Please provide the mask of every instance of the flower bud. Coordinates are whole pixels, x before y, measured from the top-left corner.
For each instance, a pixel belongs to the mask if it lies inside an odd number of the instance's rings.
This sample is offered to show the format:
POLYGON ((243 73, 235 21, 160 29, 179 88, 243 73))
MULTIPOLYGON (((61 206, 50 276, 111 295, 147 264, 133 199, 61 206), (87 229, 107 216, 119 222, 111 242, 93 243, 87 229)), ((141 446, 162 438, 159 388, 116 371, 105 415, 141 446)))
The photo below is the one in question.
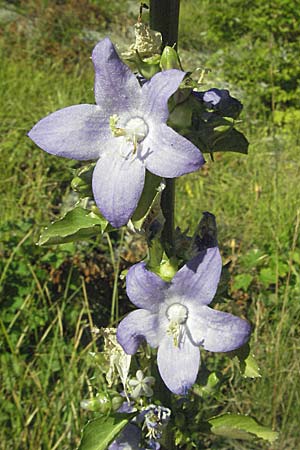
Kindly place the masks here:
POLYGON ((110 399, 109 395, 104 393, 99 393, 96 397, 89 399, 88 399, 81 401, 80 406, 84 409, 89 411, 98 412, 105 414, 107 414, 111 411, 112 407, 111 399, 110 399))
POLYGON ((173 47, 167 46, 166 46, 163 51, 160 61, 160 66, 162 70, 177 69, 181 70, 180 64, 177 52, 176 51, 173 47))

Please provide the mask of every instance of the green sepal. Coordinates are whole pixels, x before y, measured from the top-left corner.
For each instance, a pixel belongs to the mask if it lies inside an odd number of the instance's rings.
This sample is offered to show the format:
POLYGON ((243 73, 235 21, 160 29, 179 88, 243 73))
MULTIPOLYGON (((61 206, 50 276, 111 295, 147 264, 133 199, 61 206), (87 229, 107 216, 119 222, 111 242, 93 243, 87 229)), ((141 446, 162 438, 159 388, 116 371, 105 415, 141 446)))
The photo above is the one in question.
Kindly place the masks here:
POLYGON ((76 206, 75 208, 69 211, 60 219, 52 223, 42 231, 38 244, 39 246, 46 245, 62 244, 64 243, 87 239, 97 235, 98 233, 103 234, 107 229, 108 225, 108 221, 102 217, 99 212, 96 214, 92 211, 87 210, 80 206, 76 206))
POLYGON ((159 194, 159 190, 158 189, 161 182, 161 178, 147 171, 146 172, 145 183, 141 197, 139 201, 136 209, 131 219, 133 224, 136 229, 140 230, 150 210, 153 203, 159 194))
POLYGON ((142 59, 137 50, 134 55, 124 58, 124 60, 129 62, 130 66, 134 66, 144 78, 149 79, 150 79, 157 73, 161 71, 160 66, 160 56, 159 54, 146 58, 142 59))
POLYGON ((278 437, 278 433, 274 431, 267 427, 261 425, 257 423, 255 419, 249 416, 228 413, 223 415, 213 417, 207 421, 211 427, 210 431, 216 435, 222 436, 233 439, 238 439, 251 440, 257 437, 266 440, 270 442, 274 442, 278 437))
POLYGON ((136 414, 113 414, 115 415, 105 416, 106 415, 101 416, 96 419, 89 421, 83 430, 81 442, 78 450, 103 450, 107 449, 108 445, 116 438, 123 429, 136 414))

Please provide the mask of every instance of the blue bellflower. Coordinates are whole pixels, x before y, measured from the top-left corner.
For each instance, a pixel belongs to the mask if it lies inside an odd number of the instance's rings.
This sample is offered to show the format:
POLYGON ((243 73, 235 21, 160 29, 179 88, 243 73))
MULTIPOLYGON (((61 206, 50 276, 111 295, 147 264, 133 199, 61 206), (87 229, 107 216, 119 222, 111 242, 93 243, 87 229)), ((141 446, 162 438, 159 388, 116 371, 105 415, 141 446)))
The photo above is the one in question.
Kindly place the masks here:
POLYGON ((79 160, 98 160, 94 170, 92 183, 94 198, 98 207, 104 216, 113 226, 118 227, 127 223, 135 210, 143 189, 146 169, 159 177, 173 178, 197 170, 204 162, 203 156, 193 144, 166 125, 169 113, 168 108, 168 99, 178 88, 185 75, 182 71, 173 69, 158 73, 141 86, 137 79, 127 66, 122 62, 109 38, 105 38, 95 46, 92 55, 95 71, 95 84, 94 88, 96 105, 83 104, 66 107, 51 114, 39 121, 27 135, 41 148, 51 154, 79 160))
POLYGON ((179 270, 170 283, 164 281, 157 275, 147 270, 144 262, 132 266, 128 272, 126 281, 127 293, 130 299, 139 309, 132 312, 121 321, 117 330, 117 338, 126 353, 134 355, 144 338, 152 348, 158 348, 157 361, 160 374, 167 387, 175 394, 185 395, 190 387, 194 384, 199 370, 200 358, 199 346, 211 352, 227 352, 238 348, 248 341, 250 334, 250 323, 231 314, 211 309, 208 305, 212 300, 216 292, 222 269, 222 262, 218 247, 214 247, 202 251, 179 270))

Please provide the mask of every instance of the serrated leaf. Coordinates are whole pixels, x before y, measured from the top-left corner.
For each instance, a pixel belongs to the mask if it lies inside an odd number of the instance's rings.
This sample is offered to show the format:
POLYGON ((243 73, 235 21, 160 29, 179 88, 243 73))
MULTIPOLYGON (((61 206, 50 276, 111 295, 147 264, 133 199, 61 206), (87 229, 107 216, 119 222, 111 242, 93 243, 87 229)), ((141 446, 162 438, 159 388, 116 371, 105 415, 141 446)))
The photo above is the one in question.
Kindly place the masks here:
POLYGON ((132 419, 133 415, 131 414, 116 414, 113 416, 102 416, 96 419, 89 421, 83 430, 83 433, 80 445, 78 450, 105 450, 108 446, 116 437, 128 423, 132 419))
POLYGON ((108 222, 101 216, 85 209, 79 206, 69 211, 60 219, 50 224, 49 227, 45 228, 42 233, 39 240, 38 245, 49 245, 60 244, 79 240, 83 240, 104 232, 108 224, 108 222))
POLYGON ((229 438, 251 440, 257 437, 266 440, 270 442, 274 442, 278 438, 278 433, 274 431, 267 427, 261 425, 257 423, 255 419, 249 416, 228 413, 224 415, 214 417, 208 420, 208 421, 211 426, 211 432, 217 435, 223 436, 229 438))

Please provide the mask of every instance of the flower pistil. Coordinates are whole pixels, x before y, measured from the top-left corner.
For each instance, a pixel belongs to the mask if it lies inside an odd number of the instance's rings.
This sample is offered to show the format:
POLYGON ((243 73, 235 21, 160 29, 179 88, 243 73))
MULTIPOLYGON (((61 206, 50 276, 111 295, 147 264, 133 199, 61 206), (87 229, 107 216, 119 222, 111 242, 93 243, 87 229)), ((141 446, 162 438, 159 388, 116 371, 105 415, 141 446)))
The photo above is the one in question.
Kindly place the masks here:
POLYGON ((185 324, 188 317, 188 309, 183 305, 179 303, 175 303, 170 305, 166 312, 166 315, 169 321, 169 325, 167 330, 167 334, 171 335, 173 338, 173 342, 175 347, 179 347, 180 344, 183 340, 185 333, 185 324))

